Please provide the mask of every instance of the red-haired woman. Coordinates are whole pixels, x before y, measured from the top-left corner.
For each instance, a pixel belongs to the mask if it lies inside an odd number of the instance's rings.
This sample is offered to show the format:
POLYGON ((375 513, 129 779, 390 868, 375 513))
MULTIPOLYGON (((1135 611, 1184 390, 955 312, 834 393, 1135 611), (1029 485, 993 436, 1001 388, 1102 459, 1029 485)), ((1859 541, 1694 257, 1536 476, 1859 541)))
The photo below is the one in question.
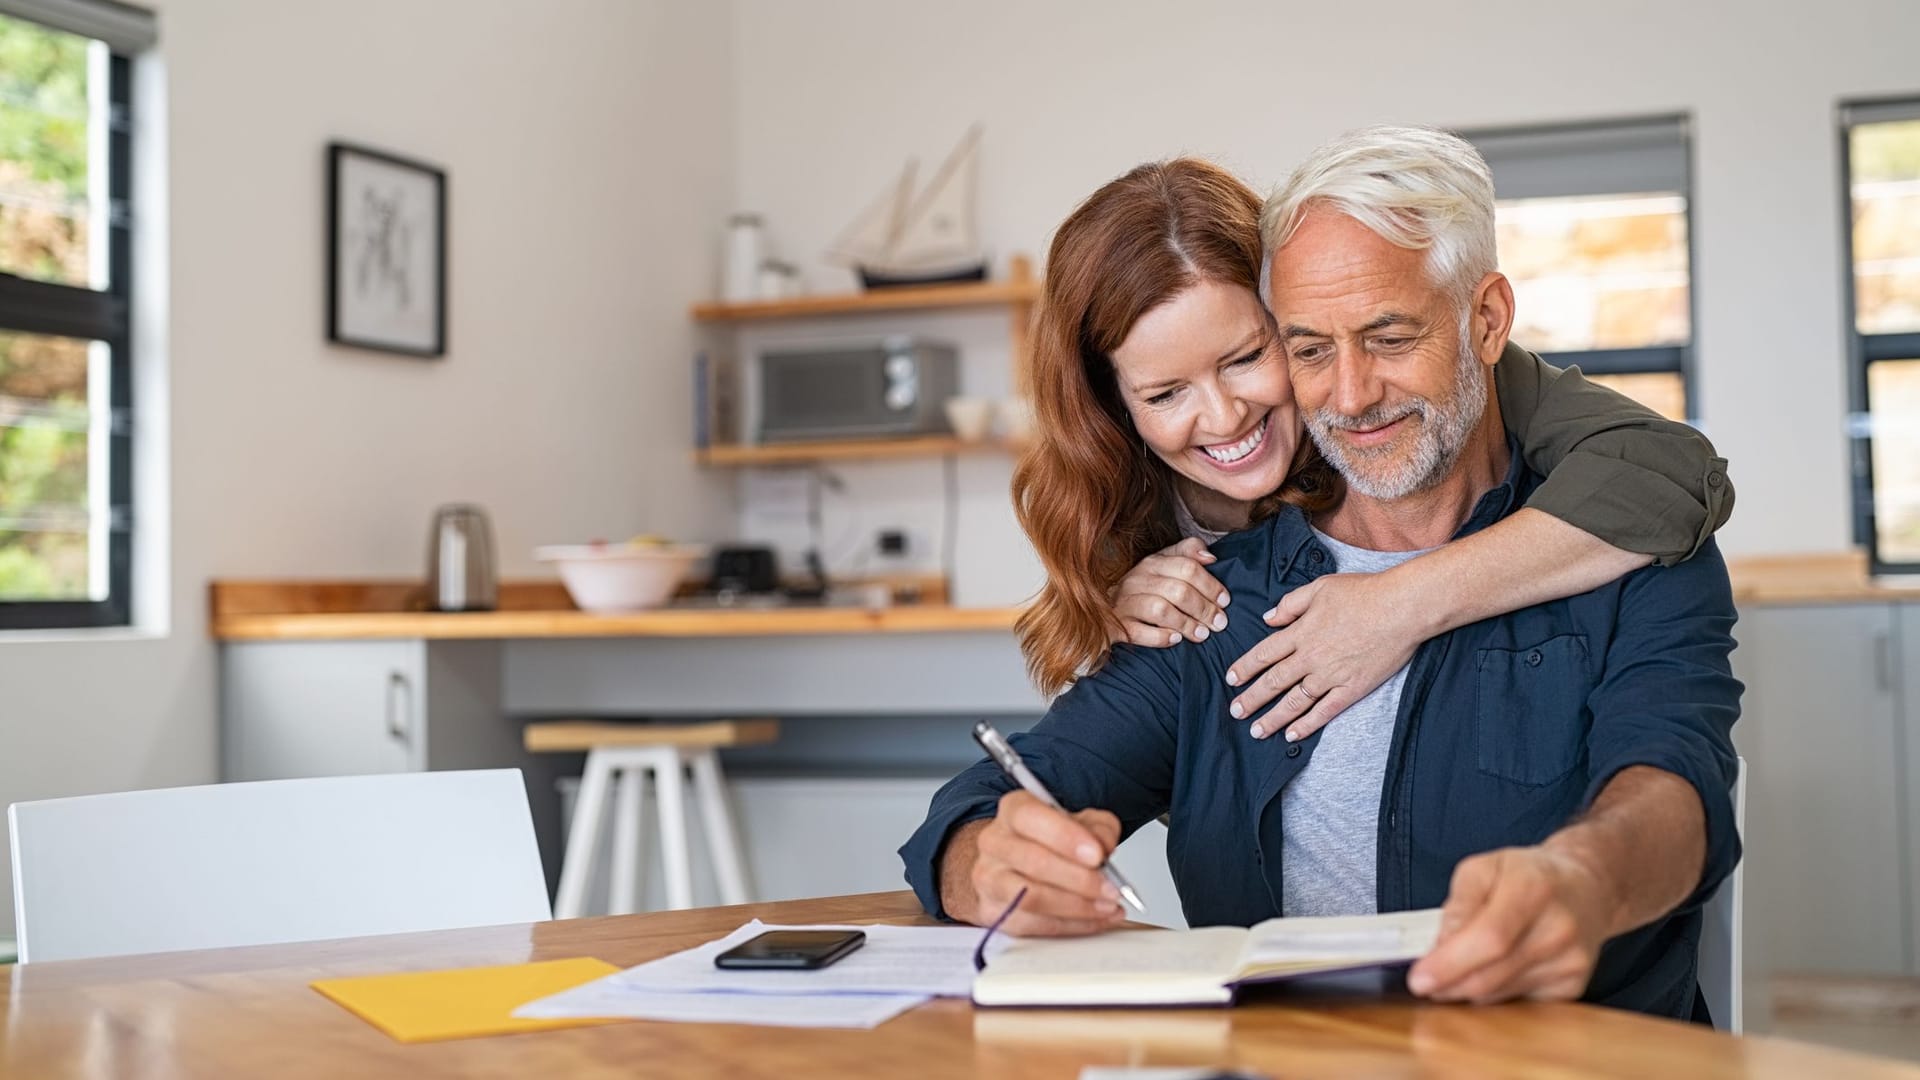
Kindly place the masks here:
MULTIPOLYGON (((1049 695, 1104 662, 1113 643, 1161 648, 1223 627, 1230 598, 1207 572, 1207 544, 1290 501, 1313 513, 1340 500, 1340 480, 1304 437, 1271 318, 1260 301, 1261 199, 1231 174, 1203 160, 1181 159, 1141 166, 1101 188, 1064 221, 1052 241, 1030 364, 1037 437, 1013 475, 1017 512, 1049 575, 1043 591, 1017 625, 1030 673, 1049 695)), ((1293 591, 1265 620, 1280 629, 1233 664, 1227 681, 1244 688, 1231 710, 1242 719, 1284 694, 1252 733, 1303 738, 1391 677, 1426 639, 1492 615, 1584 592, 1650 563, 1685 560, 1724 522, 1733 502, 1724 464, 1703 436, 1510 344, 1495 370, 1501 415, 1532 469, 1547 476, 1525 511, 1378 575, 1332 575, 1293 591)))

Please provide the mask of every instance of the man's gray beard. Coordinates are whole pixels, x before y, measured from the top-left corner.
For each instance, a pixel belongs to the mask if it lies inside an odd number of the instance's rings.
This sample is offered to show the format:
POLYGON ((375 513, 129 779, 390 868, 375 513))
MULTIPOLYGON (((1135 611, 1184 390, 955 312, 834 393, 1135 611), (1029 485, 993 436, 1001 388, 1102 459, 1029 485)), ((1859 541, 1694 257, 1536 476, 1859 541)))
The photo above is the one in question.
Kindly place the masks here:
POLYGON ((1307 426, 1317 446, 1354 492, 1376 500, 1394 501, 1432 488, 1450 473, 1484 414, 1487 398, 1487 374, 1470 345, 1471 320, 1463 320, 1452 394, 1444 405, 1419 397, 1370 409, 1359 417, 1349 417, 1324 407, 1307 416, 1307 426), (1336 430, 1371 430, 1410 415, 1419 415, 1420 423, 1409 451, 1391 446, 1372 451, 1352 447, 1333 436, 1336 430))

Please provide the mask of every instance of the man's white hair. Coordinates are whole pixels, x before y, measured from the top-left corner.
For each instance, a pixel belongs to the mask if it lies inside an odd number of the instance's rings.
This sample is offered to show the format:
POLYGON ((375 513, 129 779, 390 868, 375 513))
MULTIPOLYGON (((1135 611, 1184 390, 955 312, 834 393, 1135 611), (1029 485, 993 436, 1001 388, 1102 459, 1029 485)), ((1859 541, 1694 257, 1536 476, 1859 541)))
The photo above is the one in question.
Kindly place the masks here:
POLYGON ((1465 304, 1484 275, 1497 269, 1494 190, 1490 169, 1478 151, 1463 138, 1429 127, 1378 125, 1348 133, 1314 151, 1264 204, 1261 217, 1263 252, 1260 288, 1262 302, 1269 299, 1274 253, 1290 239, 1309 210, 1321 205, 1345 214, 1384 239, 1403 248, 1426 251, 1429 277, 1459 304, 1465 304))

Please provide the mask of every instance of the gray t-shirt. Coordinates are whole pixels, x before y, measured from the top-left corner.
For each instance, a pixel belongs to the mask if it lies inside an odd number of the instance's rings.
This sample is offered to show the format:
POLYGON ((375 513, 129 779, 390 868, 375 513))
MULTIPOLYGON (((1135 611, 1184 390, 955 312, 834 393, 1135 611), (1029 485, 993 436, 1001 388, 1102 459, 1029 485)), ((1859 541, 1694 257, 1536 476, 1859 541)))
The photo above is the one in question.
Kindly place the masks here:
MULTIPOLYGON (((1283 916, 1302 916, 1367 914, 1376 912, 1377 820, 1386 765, 1407 668, 1403 667, 1385 683, 1326 724, 1310 762, 1282 791, 1283 851, 1283 916)), ((1377 552, 1341 543, 1316 529, 1316 537, 1331 551, 1338 572, 1371 573, 1389 569, 1425 552, 1377 552)))
POLYGON ((1182 497, 1176 492, 1173 496, 1173 508, 1178 528, 1184 538, 1199 538, 1208 546, 1215 544, 1229 533, 1225 530, 1213 530, 1199 524, 1182 497))

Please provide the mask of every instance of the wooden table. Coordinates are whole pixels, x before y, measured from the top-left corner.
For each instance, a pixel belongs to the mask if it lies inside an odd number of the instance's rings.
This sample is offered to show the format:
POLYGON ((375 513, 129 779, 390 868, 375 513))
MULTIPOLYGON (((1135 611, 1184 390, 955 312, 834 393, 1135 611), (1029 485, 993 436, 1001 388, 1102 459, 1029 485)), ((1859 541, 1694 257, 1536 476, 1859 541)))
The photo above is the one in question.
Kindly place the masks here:
POLYGON ((1699 1027, 1581 1005, 1437 1006, 1404 1000, 1312 999, 1272 995, 1231 1010, 1131 1011, 979 1010, 957 1000, 939 1000, 869 1031, 828 1031, 641 1022, 418 1045, 398 1044, 308 988, 313 978, 590 956, 627 966, 716 937, 755 915, 772 922, 925 922, 905 892, 341 941, 0 968, 11 978, 1 990, 0 1075, 11 1078, 337 1077, 425 1079, 440 1077, 1075 1077, 1086 1064, 1229 1065, 1287 1078, 1331 1076, 1585 1077, 1920 1077, 1919 1068, 1777 1039, 1727 1037, 1699 1027))

